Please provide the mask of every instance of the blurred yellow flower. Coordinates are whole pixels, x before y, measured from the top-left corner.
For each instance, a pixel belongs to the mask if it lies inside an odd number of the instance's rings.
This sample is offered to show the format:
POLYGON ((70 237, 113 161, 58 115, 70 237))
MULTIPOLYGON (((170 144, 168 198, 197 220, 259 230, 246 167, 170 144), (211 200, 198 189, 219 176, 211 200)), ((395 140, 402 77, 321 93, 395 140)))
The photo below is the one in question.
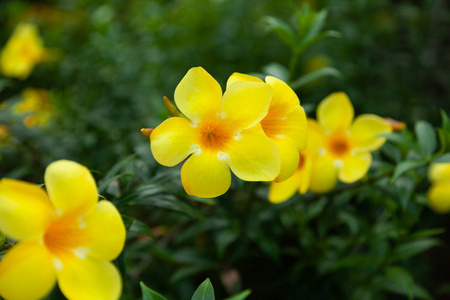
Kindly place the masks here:
POLYGON ((432 185, 428 191, 428 204, 432 210, 438 213, 446 213, 450 212, 450 163, 435 163, 430 166, 428 176, 430 181, 432 185))
MULTIPOLYGON (((279 175, 274 181, 280 182, 289 178, 296 172, 299 161, 299 150, 303 150, 306 148, 307 132, 307 123, 305 113, 295 92, 284 82, 272 76, 266 76, 265 81, 273 88, 273 98, 270 105, 268 114, 261 121, 262 128, 267 136, 276 144, 281 156, 281 166, 279 175)), ((244 74, 234 73, 229 79, 227 83, 227 87, 237 81, 264 82, 256 77, 244 74)))
POLYGON ((323 100, 319 105, 317 111, 317 122, 311 119, 308 123, 309 133, 310 137, 307 143, 311 143, 313 148, 317 149, 317 156, 313 165, 311 176, 310 190, 314 192, 320 193, 329 191, 336 185, 337 179, 345 183, 352 183, 362 178, 368 171, 372 161, 372 156, 370 152, 380 148, 384 143, 386 139, 379 136, 382 134, 392 132, 391 126, 381 117, 371 114, 360 115, 354 121, 354 109, 347 95, 341 91, 330 95, 323 100))
POLYGON ((231 185, 231 169, 236 176, 247 181, 272 181, 277 177, 280 171, 280 153, 274 142, 266 136, 260 124, 261 120, 267 115, 273 94, 271 86, 265 83, 241 81, 229 85, 222 98, 222 89, 215 79, 200 66, 189 70, 176 88, 174 98, 176 104, 180 110, 188 119, 177 117, 173 117, 166 120, 152 131, 150 136, 151 148, 153 154, 158 163, 167 166, 174 166, 188 158, 181 168, 181 178, 183 186, 188 194, 200 197, 216 197, 225 193, 231 185))
POLYGON ((45 60, 46 52, 41 39, 39 36, 38 30, 34 24, 28 23, 20 23, 15 30, 0 54, 0 69, 5 76, 17 78, 22 80, 28 77, 35 65, 45 60))
POLYGON ((8 143, 10 134, 9 128, 5 125, 4 124, 0 124, 0 145, 2 145, 8 143))
POLYGON ((21 93, 22 99, 20 102, 15 105, 12 109, 15 114, 22 115, 27 115, 24 119, 24 125, 29 128, 36 126, 43 126, 48 123, 51 117, 52 113, 52 108, 49 101, 49 95, 48 91, 40 89, 28 88, 21 93))
POLYGON ((62 293, 69 299, 116 299, 120 297, 122 284, 119 272, 110 261, 116 258, 122 250, 125 242, 125 227, 118 211, 111 202, 104 200, 98 202, 97 187, 92 175, 86 167, 71 161, 61 160, 48 165, 45 174, 46 192, 34 184, 12 179, 1 179, 0 184, 0 230, 13 239, 19 241, 5 255, 0 262, 0 295, 7 299, 40 299, 50 292, 57 280, 62 293))

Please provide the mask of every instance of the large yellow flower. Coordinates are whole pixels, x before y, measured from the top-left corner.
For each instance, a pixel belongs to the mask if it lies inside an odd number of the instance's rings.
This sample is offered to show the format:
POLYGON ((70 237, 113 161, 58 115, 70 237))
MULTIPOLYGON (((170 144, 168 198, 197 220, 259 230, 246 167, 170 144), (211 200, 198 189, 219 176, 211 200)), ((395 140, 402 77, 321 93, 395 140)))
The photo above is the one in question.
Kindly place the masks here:
POLYGON ((335 185, 338 179, 345 183, 352 183, 362 178, 368 171, 372 161, 372 156, 370 152, 379 148, 385 143, 385 139, 379 135, 393 131, 390 125, 381 117, 371 114, 360 115, 354 121, 354 109, 347 95, 341 91, 330 95, 323 100, 319 105, 317 111, 317 122, 311 119, 308 123, 308 127, 311 138, 307 141, 314 144, 318 154, 312 167, 310 190, 319 193, 331 190, 335 185))
POLYGON ((437 163, 430 166, 428 176, 430 181, 432 185, 428 191, 428 204, 435 212, 440 213, 446 213, 450 212, 450 163, 437 163))
POLYGON ((189 156, 181 170, 181 177, 183 186, 188 194, 203 197, 216 197, 226 192, 231 184, 231 169, 236 176, 247 181, 270 181, 275 179, 280 171, 280 154, 274 142, 265 135, 261 127, 260 122, 268 112, 273 93, 271 86, 265 83, 240 81, 229 85, 222 98, 222 89, 215 79, 200 66, 189 70, 176 88, 174 98, 176 104, 180 110, 188 119, 177 117, 169 118, 153 130, 150 136, 151 148, 155 159, 161 164, 167 166, 175 166, 189 156))
MULTIPOLYGON (((305 113, 295 92, 284 82, 272 76, 267 76, 264 81, 272 87, 274 93, 272 101, 270 105, 268 114, 260 122, 265 133, 277 146, 281 155, 281 166, 279 176, 274 180, 280 182, 285 180, 292 176, 296 171, 299 163, 299 149, 303 151, 306 147, 307 131, 307 123, 305 113)), ((234 73, 227 82, 227 86, 231 86, 235 82, 241 81, 258 82, 263 83, 262 80, 256 77, 239 73, 234 73)))
POLYGON ((105 200, 98 202, 97 188, 94 180, 88 169, 81 165, 71 161, 61 160, 48 165, 45 174, 46 192, 35 185, 17 180, 3 178, 0 182, 0 230, 13 239, 19 241, 5 255, 0 262, 0 295, 7 299, 34 299, 43 298, 58 281, 60 289, 67 298, 84 300, 89 299, 119 299, 121 292, 121 280, 119 272, 110 261, 116 258, 123 249, 125 238, 125 228, 119 213, 113 204, 105 200))
POLYGON ((5 76, 17 78, 22 80, 29 76, 35 65, 45 60, 46 52, 43 43, 39 35, 38 30, 35 25, 28 23, 21 23, 17 26, 0 55, 0 69, 5 76))

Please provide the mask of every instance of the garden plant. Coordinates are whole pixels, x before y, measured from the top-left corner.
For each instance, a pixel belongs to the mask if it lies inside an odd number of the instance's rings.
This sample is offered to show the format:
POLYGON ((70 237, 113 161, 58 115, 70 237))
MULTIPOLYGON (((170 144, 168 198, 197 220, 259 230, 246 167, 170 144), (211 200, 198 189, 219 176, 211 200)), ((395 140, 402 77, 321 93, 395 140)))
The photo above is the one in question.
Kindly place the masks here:
POLYGON ((448 4, 443 1, 324 1, 116 0, 11 1, 0 2, 0 295, 0 299, 106 299, 181 300, 306 299, 444 299, 450 295, 449 219, 450 207, 450 81, 449 39, 442 27, 450 26, 448 4))

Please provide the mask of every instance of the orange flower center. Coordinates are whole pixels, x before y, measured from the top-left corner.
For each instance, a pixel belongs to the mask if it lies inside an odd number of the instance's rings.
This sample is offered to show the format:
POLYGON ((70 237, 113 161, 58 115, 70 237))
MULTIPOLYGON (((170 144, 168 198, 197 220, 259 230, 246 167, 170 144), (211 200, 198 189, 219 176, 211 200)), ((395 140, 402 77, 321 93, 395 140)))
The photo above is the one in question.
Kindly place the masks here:
POLYGON ((69 254, 72 254, 72 250, 81 247, 84 243, 86 235, 85 234, 84 229, 79 226, 80 222, 73 218, 67 218, 62 217, 57 219, 50 224, 46 231, 43 239, 46 246, 49 251, 57 257, 66 256, 69 254))
POLYGON ((283 133, 283 129, 285 129, 285 125, 284 124, 285 122, 283 117, 285 113, 285 108, 277 106, 271 106, 267 115, 261 122, 261 125, 266 135, 270 138, 274 138, 283 133))
POLYGON ((351 148, 348 138, 347 138, 343 136, 337 136, 330 139, 328 147, 330 152, 336 156, 341 157, 345 155, 349 152, 351 148))
POLYGON ((231 140, 233 136, 233 132, 227 124, 221 120, 216 119, 199 125, 200 137, 200 145, 201 149, 218 150, 224 150, 227 144, 231 140))

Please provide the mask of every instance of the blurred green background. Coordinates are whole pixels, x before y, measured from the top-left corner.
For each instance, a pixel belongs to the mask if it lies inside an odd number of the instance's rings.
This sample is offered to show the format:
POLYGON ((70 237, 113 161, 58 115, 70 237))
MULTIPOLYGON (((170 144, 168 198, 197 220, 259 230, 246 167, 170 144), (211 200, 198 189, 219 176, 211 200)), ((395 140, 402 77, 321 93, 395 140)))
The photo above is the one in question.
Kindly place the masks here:
MULTIPOLYGON (((43 171, 50 162, 61 158, 72 159, 104 174, 117 162, 134 153, 140 153, 153 166, 148 140, 140 134, 141 127, 155 127, 167 116, 162 101, 163 95, 172 99, 175 87, 190 67, 202 66, 225 87, 226 80, 233 72, 277 74, 280 65, 287 66, 290 60, 290 49, 267 27, 266 16, 274 16, 288 22, 305 1, 233 0, 111 0, 7 1, 0 1, 0 45, 4 45, 19 22, 28 21, 37 24, 46 47, 54 50, 59 59, 38 65, 26 80, 19 80, 0 77, 0 102, 5 104, 0 112, 0 122, 9 128, 10 137, 1 148, 0 175, 20 178, 38 183, 43 181, 43 171), (7 108, 20 100, 20 92, 28 87, 47 89, 50 94, 49 100, 54 110, 50 121, 46 126, 24 127, 22 117, 13 114, 7 108)), ((311 112, 316 104, 332 91, 345 91, 353 102, 356 114, 371 113, 400 120, 411 126, 415 120, 425 119, 437 126, 440 122, 439 109, 450 111, 450 2, 442 0, 395 0, 306 0, 312 10, 328 9, 325 27, 342 33, 341 39, 325 39, 303 54, 296 67, 298 77, 324 66, 334 67, 343 73, 340 78, 328 77, 317 80, 296 90, 303 105, 311 112)), ((423 271, 424 285, 432 290, 450 281, 448 245, 429 254, 423 271)), ((446 219, 429 214, 424 220, 425 224, 444 225, 446 219)), ((155 280, 155 287, 167 288, 166 272, 158 278, 148 277, 155 280)), ((333 288, 317 295, 316 299, 332 299, 333 288)), ((318 290, 323 283, 315 282, 318 290)))

